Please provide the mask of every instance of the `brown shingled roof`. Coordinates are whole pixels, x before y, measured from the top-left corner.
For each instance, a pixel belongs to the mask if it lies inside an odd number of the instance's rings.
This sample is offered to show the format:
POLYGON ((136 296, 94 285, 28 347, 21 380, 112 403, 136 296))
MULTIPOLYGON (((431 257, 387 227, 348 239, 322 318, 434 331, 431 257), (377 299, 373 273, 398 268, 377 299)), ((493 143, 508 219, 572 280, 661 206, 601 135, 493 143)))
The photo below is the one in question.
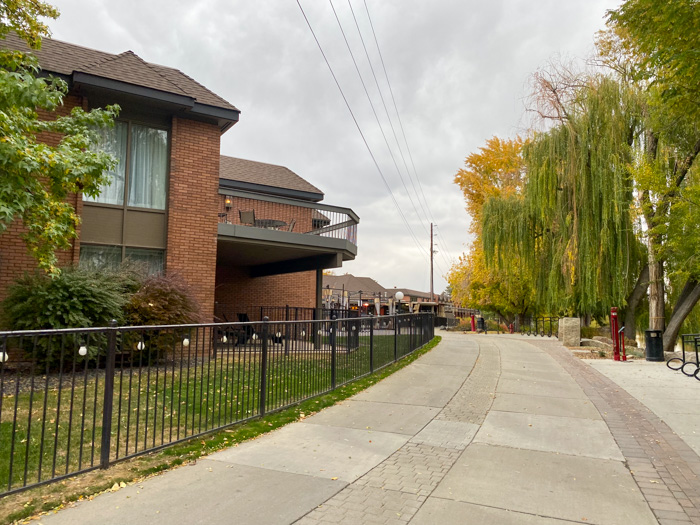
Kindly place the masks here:
POLYGON ((127 51, 118 55, 113 55, 107 58, 103 58, 92 64, 87 64, 80 66, 79 71, 83 73, 146 87, 166 92, 188 96, 190 95, 172 82, 150 65, 131 51, 127 51))
POLYGON ((383 287, 376 281, 368 277, 357 277, 351 274, 345 274, 343 275, 323 275, 323 289, 327 286, 335 290, 339 290, 343 288, 347 291, 356 293, 362 291, 364 295, 370 295, 374 293, 386 293, 389 295, 394 292, 383 287))
POLYGON ((323 195, 323 192, 286 167, 221 155, 220 160, 220 178, 228 180, 250 183, 277 188, 281 188, 323 195))
MULTIPOLYGON (((78 72, 149 88, 173 94, 189 96, 201 104, 238 111, 234 106, 177 69, 146 62, 130 50, 116 55, 48 38, 43 38, 41 50, 31 52, 37 56, 42 70, 68 76, 78 72)), ((0 40, 0 47, 29 51, 25 42, 13 34, 8 34, 4 41, 0 40)))

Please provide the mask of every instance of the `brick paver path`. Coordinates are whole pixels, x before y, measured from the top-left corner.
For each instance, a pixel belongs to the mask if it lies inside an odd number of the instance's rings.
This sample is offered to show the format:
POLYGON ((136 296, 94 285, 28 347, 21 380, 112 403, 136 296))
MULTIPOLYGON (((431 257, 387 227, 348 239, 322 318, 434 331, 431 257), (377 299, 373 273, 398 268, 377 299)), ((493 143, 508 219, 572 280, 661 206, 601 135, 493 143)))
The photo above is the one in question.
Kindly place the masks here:
MULTIPOLYGON (((478 360, 460 389, 434 420, 392 456, 298 521, 300 525, 324 523, 351 524, 397 524, 409 522, 468 445, 490 409, 500 374, 500 354, 497 344, 484 343, 482 337, 478 360)), ((527 342, 547 352, 571 375, 598 409, 626 459, 625 463, 661 525, 700 524, 700 457, 657 416, 615 383, 574 356, 554 339, 527 338, 527 342)))
POLYGON ((402 524, 409 521, 447 473, 471 441, 491 406, 500 373, 500 353, 496 345, 480 344, 480 352, 473 368, 461 387, 436 418, 400 449, 376 467, 318 507, 296 522, 300 525, 327 523, 354 525, 361 524, 402 524))
POLYGON ((575 379, 600 412, 627 461, 627 465, 660 524, 669 525, 693 523, 700 524, 700 457, 657 416, 649 409, 607 377, 579 360, 557 342, 532 338, 529 342, 546 351, 575 379))

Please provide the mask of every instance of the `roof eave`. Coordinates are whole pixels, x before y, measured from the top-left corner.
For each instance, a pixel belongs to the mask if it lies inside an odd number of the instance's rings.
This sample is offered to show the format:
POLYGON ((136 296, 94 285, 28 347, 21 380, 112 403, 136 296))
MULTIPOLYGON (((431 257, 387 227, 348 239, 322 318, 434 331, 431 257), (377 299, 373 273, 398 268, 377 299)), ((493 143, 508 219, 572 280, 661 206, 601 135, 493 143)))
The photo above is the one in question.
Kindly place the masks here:
POLYGON ((146 87, 106 78, 77 71, 74 71, 72 75, 73 85, 82 85, 104 89, 123 94, 133 95, 158 101, 176 105, 184 109, 192 109, 196 103, 193 97, 166 92, 146 87))
POLYGON ((216 118, 221 129, 222 134, 238 122, 240 115, 240 110, 233 108, 223 108, 195 102, 193 107, 188 111, 192 114, 216 118))
POLYGON ((112 91, 116 93, 136 96, 174 106, 179 110, 183 110, 194 117, 200 117, 216 120, 222 134, 239 121, 240 109, 224 108, 198 103, 195 98, 185 95, 177 94, 106 78, 77 71, 73 71, 72 80, 73 85, 79 85, 112 91))
POLYGON ((272 195, 315 202, 319 202, 323 200, 324 194, 271 186, 228 179, 219 178, 219 186, 222 188, 247 191, 272 195))

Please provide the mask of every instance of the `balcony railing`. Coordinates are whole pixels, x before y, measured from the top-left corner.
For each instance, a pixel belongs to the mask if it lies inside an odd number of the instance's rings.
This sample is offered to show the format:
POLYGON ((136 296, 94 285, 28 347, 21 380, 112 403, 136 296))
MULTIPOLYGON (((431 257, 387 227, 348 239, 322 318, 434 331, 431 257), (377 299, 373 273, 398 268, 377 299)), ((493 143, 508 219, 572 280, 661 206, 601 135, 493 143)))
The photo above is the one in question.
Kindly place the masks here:
POLYGON ((345 240, 357 246, 357 226, 360 219, 351 209, 293 199, 263 195, 235 190, 220 190, 220 200, 218 216, 219 223, 232 224, 298 234, 310 235, 345 240))

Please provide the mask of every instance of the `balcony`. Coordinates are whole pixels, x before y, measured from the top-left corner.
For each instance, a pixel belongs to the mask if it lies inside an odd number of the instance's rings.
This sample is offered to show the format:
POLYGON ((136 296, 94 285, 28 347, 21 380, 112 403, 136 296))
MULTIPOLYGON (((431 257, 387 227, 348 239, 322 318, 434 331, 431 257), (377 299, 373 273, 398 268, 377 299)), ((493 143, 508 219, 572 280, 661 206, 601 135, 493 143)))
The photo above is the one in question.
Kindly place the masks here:
POLYGON ((259 276, 326 268, 338 268, 345 261, 354 259, 357 253, 357 226, 360 218, 350 209, 313 202, 235 190, 219 189, 218 228, 218 264, 250 267, 251 276, 259 276))

